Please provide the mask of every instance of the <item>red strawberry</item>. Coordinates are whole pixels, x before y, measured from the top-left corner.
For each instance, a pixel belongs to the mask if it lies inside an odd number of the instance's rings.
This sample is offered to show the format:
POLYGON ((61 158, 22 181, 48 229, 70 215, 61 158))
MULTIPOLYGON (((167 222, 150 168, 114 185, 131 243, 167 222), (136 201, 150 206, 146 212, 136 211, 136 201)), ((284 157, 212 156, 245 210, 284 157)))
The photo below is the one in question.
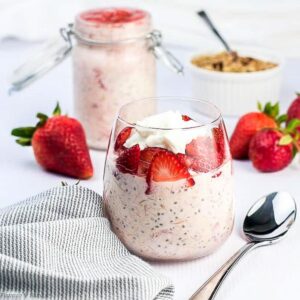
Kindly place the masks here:
POLYGON ((185 150, 186 154, 192 157, 197 157, 201 156, 204 151, 206 151, 206 145, 212 144, 211 143, 211 138, 209 137, 204 137, 200 136, 197 138, 193 139, 190 143, 186 145, 186 149, 185 150))
POLYGON ((212 129, 213 137, 218 155, 220 156, 221 160, 225 158, 229 155, 230 156, 229 150, 227 148, 226 150, 227 140, 227 134, 226 136, 226 140, 225 137, 226 131, 224 125, 222 124, 221 123, 220 127, 216 127, 212 129))
POLYGON ((223 132, 220 128, 214 128, 212 133, 213 137, 205 136, 200 136, 197 138, 192 140, 186 147, 186 154, 192 157, 194 161, 193 162, 191 167, 194 171, 203 172, 207 172, 211 170, 215 169, 221 166, 226 156, 225 149, 225 140, 223 132))
POLYGON ((128 173, 133 175, 137 174, 139 164, 140 156, 140 149, 139 144, 135 145, 130 148, 126 148, 121 152, 119 157, 116 160, 116 166, 120 172, 124 173, 128 173))
POLYGON ((114 150, 117 152, 118 150, 122 149, 124 144, 131 134, 132 128, 133 127, 125 127, 118 135, 116 139, 114 150))
POLYGON ((276 121, 265 113, 261 112, 252 112, 246 114, 240 118, 232 135, 230 141, 230 149, 233 159, 247 159, 248 157, 249 146, 251 139, 255 134, 257 132, 264 128, 276 128, 277 126, 276 121))
POLYGON ((184 121, 188 121, 192 120, 189 116, 185 115, 182 115, 182 120, 184 121))
POLYGON ((273 172, 278 171, 284 168, 290 164, 293 158, 293 148, 292 141, 286 143, 282 142, 283 140, 284 134, 276 130, 272 129, 264 129, 255 134, 251 141, 249 151, 249 156, 255 168, 263 172, 273 172))
POLYGON ((300 119, 300 94, 297 94, 297 98, 293 101, 289 107, 287 112, 288 120, 294 119, 295 118, 300 119))
POLYGON ((19 137, 16 142, 22 145, 32 145, 36 160, 41 166, 47 170, 58 173, 81 179, 87 179, 93 175, 93 168, 87 145, 84 131, 81 125, 76 119, 66 116, 62 116, 58 103, 52 115, 49 119, 46 115, 40 113, 36 115, 40 120, 36 127, 17 128, 12 131, 12 135, 19 137))
POLYGON ((295 148, 296 146, 298 152, 300 152, 300 127, 299 123, 300 117, 300 94, 297 93, 297 97, 291 104, 288 109, 286 117, 286 127, 288 130, 292 126, 293 128, 291 134, 293 136, 295 143, 295 148))
POLYGON ((159 182, 171 182, 176 181, 182 179, 186 179, 186 186, 189 187, 194 185, 195 183, 193 179, 189 173, 187 167, 181 164, 176 155, 168 151, 162 151, 155 155, 151 163, 147 176, 148 189, 147 189, 146 193, 150 193, 151 189, 151 185, 152 181, 159 182))
POLYGON ((141 151, 140 156, 140 160, 138 170, 138 175, 141 176, 146 176, 151 162, 154 156, 158 153, 162 151, 166 151, 165 149, 158 147, 148 147, 141 151))
POLYGON ((177 153, 176 155, 181 164, 185 165, 188 169, 191 168, 194 162, 194 159, 191 157, 181 153, 177 153))

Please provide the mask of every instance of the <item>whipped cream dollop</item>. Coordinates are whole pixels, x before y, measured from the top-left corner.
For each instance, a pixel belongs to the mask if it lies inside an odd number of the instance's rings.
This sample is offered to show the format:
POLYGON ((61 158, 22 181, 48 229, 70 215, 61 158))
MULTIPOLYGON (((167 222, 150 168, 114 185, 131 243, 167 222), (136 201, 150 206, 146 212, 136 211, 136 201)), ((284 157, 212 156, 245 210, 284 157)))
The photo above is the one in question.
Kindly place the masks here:
POLYGON ((191 140, 199 136, 203 127, 196 127, 201 125, 193 120, 185 121, 182 118, 182 114, 178 111, 168 111, 162 113, 150 116, 136 122, 136 126, 135 129, 125 143, 125 147, 129 148, 139 143, 140 148, 143 149, 147 147, 160 147, 171 151, 174 153, 185 153, 185 148, 187 144, 191 142, 191 140), (196 128, 189 128, 194 127, 196 128), (183 129, 188 128, 190 129, 183 129))

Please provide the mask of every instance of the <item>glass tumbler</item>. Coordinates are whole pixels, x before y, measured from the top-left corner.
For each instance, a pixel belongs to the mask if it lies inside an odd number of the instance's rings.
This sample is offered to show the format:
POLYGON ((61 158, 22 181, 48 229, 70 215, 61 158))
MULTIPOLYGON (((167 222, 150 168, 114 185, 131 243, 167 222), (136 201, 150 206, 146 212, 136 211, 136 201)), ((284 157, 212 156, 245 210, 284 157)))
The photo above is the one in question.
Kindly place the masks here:
POLYGON ((187 260, 205 256, 216 250, 231 235, 234 219, 234 198, 232 164, 226 131, 220 111, 212 104, 205 101, 176 97, 146 99, 130 102, 122 107, 113 126, 107 153, 104 176, 104 202, 105 212, 111 223, 112 229, 129 250, 145 259, 166 261, 187 260))

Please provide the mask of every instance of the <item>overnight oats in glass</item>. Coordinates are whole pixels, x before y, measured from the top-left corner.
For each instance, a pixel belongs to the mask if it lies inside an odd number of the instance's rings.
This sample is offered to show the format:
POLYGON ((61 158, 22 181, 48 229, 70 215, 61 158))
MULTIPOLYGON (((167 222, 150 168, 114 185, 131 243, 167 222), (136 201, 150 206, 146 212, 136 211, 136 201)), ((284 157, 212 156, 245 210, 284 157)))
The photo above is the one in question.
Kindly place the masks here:
POLYGON ((104 199, 105 211, 111 223, 112 229, 129 250, 144 258, 152 260, 186 260, 208 255, 218 248, 231 234, 234 220, 234 202, 232 164, 225 127, 219 111, 214 105, 204 101, 168 97, 159 99, 147 99, 132 102, 123 106, 114 125, 107 154, 104 178, 104 199), (147 111, 142 109, 148 107, 147 111))
POLYGON ((73 48, 74 95, 76 115, 82 123, 86 131, 89 146, 98 149, 106 149, 108 143, 112 120, 121 106, 129 101, 143 97, 153 97, 155 93, 156 70, 155 57, 150 48, 148 36, 152 29, 151 15, 147 12, 142 10, 130 8, 102 8, 85 11, 79 14, 75 19, 74 30, 77 41, 73 48))

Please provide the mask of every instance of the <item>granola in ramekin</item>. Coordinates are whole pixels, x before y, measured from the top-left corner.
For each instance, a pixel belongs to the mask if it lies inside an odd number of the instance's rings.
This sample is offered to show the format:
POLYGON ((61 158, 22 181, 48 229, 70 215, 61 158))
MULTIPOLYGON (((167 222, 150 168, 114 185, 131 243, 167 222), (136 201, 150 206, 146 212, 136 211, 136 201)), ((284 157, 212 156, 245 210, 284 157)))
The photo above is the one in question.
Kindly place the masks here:
POLYGON ((250 72, 254 72, 266 70, 276 67, 278 65, 275 63, 261 60, 256 58, 245 56, 240 56, 235 52, 223 52, 213 55, 203 55, 194 57, 191 61, 195 66, 209 70, 223 72, 233 72, 237 73, 250 72))

